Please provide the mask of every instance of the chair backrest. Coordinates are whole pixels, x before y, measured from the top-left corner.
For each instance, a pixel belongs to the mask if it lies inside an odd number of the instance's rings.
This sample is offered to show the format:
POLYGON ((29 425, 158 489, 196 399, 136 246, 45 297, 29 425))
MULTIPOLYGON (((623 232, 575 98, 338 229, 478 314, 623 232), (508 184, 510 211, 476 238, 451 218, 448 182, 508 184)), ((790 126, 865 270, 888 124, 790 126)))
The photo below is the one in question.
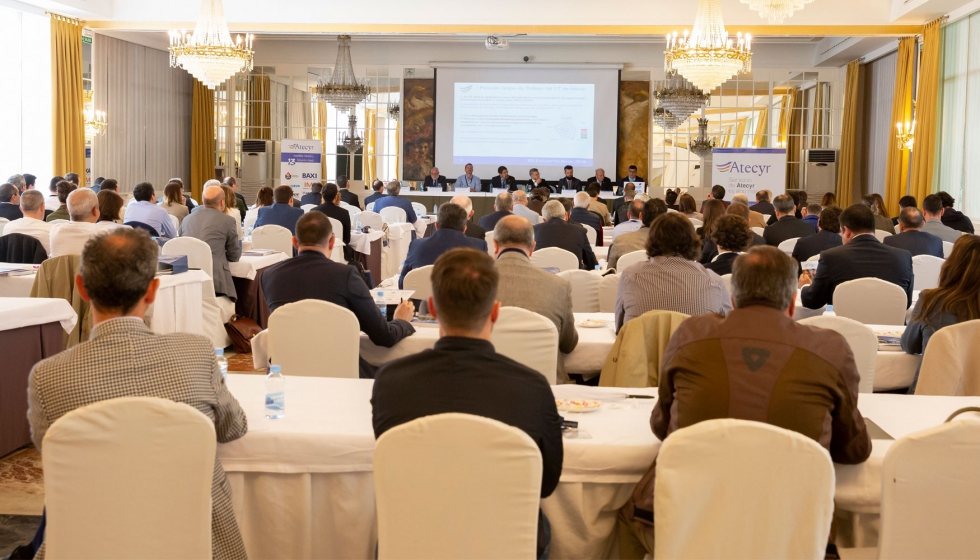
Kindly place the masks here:
POLYGON ((255 249, 268 249, 281 252, 287 255, 292 255, 292 233, 287 229, 281 226, 272 224, 256 227, 252 232, 252 247, 255 249))
POLYGON ((271 313, 268 322, 270 363, 281 365, 283 375, 313 377, 359 378, 359 323, 355 315, 349 309, 321 300, 307 299, 281 306, 271 313), (309 345, 309 336, 314 333, 317 337, 318 343, 314 346, 309 345), (323 356, 330 356, 330 360, 324 360, 323 356))
POLYGON ((672 433, 662 444, 657 459, 654 499, 655 537, 655 558, 687 559, 700 558, 824 558, 834 506, 835 472, 828 452, 814 441, 798 433, 766 424, 734 419, 706 420, 672 433))
POLYGON ((399 223, 405 223, 407 220, 407 214, 404 209, 399 208, 397 207, 389 206, 382 209, 379 214, 384 222, 388 224, 399 223))
POLYGON ((381 230, 383 227, 384 221, 380 215, 372 211, 366 211, 359 214, 359 218, 361 222, 361 227, 369 227, 373 230, 381 230))
POLYGON ((493 328, 491 340, 497 352, 541 373, 547 380, 550 385, 555 385, 557 377, 558 339, 557 328, 553 322, 541 315, 522 308, 512 307, 502 307, 498 319, 493 328))
POLYGON ((246 236, 250 235, 253 228, 257 220, 257 213, 247 213, 243 221, 243 232, 246 236))
POLYGON ((980 396, 980 372, 976 365, 974 349, 980 337, 980 320, 973 320, 941 328, 931 337, 924 353, 915 390, 915 395, 974 396, 980 396))
POLYGON ((943 251, 944 259, 948 259, 952 251, 954 243, 945 241, 943 241, 943 251))
POLYGON ((730 295, 732 292, 732 274, 730 273, 721 276, 727 291, 730 295))
POLYGON ((690 220, 692 224, 695 229, 703 227, 703 222, 700 220, 694 219, 690 219, 690 220))
POLYGON ((886 237, 893 235, 892 233, 884 230, 880 230, 876 229, 875 232, 875 236, 878 240, 879 242, 883 242, 886 237))
POLYGON ((585 224, 581 224, 585 229, 587 234, 587 238, 590 245, 594 247, 597 243, 597 238, 598 238, 596 230, 592 226, 585 224))
POLYGON ((763 227, 759 227, 755 226, 757 227, 750 227, 751 231, 760 236, 764 235, 764 229, 763 227))
POLYGON ((595 313, 600 312, 599 289, 602 279, 600 276, 591 272, 577 269, 564 271, 557 275, 569 281, 572 288, 572 309, 574 313, 595 313))
POLYGON ((861 278, 854 280, 848 281, 838 285, 833 294, 833 307, 836 315, 850 318, 865 324, 898 325, 904 325, 907 306, 907 295, 903 289, 892 283, 876 278, 861 278))
POLYGON ((647 261, 648 259, 646 250, 637 250, 639 251, 634 251, 620 257, 616 267, 618 271, 622 272, 631 266, 635 264, 647 261))
POLYGON ((452 413, 422 417, 389 430, 378 438, 373 463, 378 525, 378 559, 535 558, 537 543, 537 525, 543 467, 541 453, 531 438, 522 430, 488 418, 463 414, 452 413))
POLYGON ((763 219, 767 224, 772 215, 767 214, 763 214, 761 215, 763 219))
POLYGON ((431 276, 433 265, 427 265, 409 271, 406 275, 403 284, 404 290, 414 290, 415 292, 411 297, 411 299, 426 301, 432 294, 431 276))
POLYGON ((878 555, 880 559, 899 558, 976 558, 980 545, 980 533, 976 529, 976 520, 980 518, 980 445, 980 420, 974 417, 958 417, 950 422, 904 437, 893 443, 885 455, 882 468, 881 528, 878 555))
POLYGON ((141 229, 147 232, 154 237, 159 237, 159 232, 155 228, 150 225, 143 222, 135 221, 129 221, 124 223, 124 225, 127 225, 135 229, 141 229))
POLYGON ((872 393, 874 386, 874 373, 877 359, 878 345, 878 339, 873 329, 852 319, 840 316, 826 315, 828 316, 816 316, 799 321, 799 323, 837 332, 843 336, 851 349, 860 378, 859 387, 859 393, 872 393))
POLYGON ((336 239, 342 243, 343 237, 342 233, 343 227, 340 221, 334 218, 327 217, 331 224, 333 234, 336 239))
POLYGON ((579 268, 579 260, 577 256, 566 250, 555 247, 549 247, 532 252, 530 260, 532 264, 540 268, 557 268, 561 271, 574 270, 579 268))
POLYGON ((188 267, 202 270, 213 278, 213 263, 211 250, 209 245, 203 241, 190 237, 179 237, 168 241, 162 246, 161 253, 164 255, 186 255, 188 260, 188 267))
POLYGON ((95 403, 69 412, 54 422, 43 439, 43 458, 46 516, 45 540, 48 558, 210 558, 212 553, 211 530, 211 495, 216 447, 214 422, 192 406, 163 399, 146 397, 125 397, 95 403))
POLYGON ((179 231, 179 228, 180 222, 176 216, 169 213, 169 217, 172 224, 175 230, 179 231))
POLYGON ((345 209, 347 210, 350 216, 351 221, 352 225, 355 224, 359 214, 362 213, 360 209, 354 206, 348 205, 345 209))
POLYGON ((494 233, 491 229, 491 231, 486 231, 485 235, 485 239, 487 246, 488 252, 491 256, 495 256, 494 237, 494 233))
POLYGON ((426 206, 418 202, 412 202, 412 207, 414 211, 418 217, 427 216, 427 211, 426 206))
POLYGON ((784 241, 779 244, 778 247, 780 250, 791 256, 799 239, 800 238, 792 238, 784 241))
POLYGON ((365 205, 365 211, 368 212, 373 212, 373 209, 375 205, 375 202, 372 202, 365 205))
POLYGON ((614 313, 620 278, 620 274, 610 274, 602 277, 599 287, 599 304, 601 313, 614 313))
POLYGON ((914 279, 913 290, 919 290, 932 289, 938 287, 940 273, 945 260, 931 255, 917 255, 912 258, 913 266, 913 275, 914 279))
POLYGON ((17 233, 11 233, 9 234, 0 236, 0 262, 22 264, 42 264, 48 257, 47 253, 40 241, 34 237, 28 235, 17 233))
POLYGON ((301 206, 301 208, 304 212, 304 213, 308 212, 314 208, 318 205, 312 204, 305 204, 301 206))
POLYGON ((0 218, 0 235, 2 235, 4 229, 9 222, 10 220, 6 218, 0 218))

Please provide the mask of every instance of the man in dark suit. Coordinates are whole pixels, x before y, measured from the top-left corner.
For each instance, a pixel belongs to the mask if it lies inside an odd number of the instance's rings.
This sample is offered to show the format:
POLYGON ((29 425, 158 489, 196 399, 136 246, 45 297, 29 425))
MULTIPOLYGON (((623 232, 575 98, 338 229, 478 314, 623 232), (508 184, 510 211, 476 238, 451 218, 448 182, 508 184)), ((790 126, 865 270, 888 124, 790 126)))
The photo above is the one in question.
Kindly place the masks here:
POLYGON ((373 193, 365 198, 365 207, 369 204, 373 203, 377 200, 385 196, 384 189, 384 182, 379 179, 375 179, 375 180, 372 184, 373 193))
POLYGON ((630 165, 628 169, 628 175, 619 180, 618 183, 619 190, 621 193, 623 189, 625 189, 626 184, 631 183, 635 184, 638 183, 645 183, 645 179, 637 175, 637 167, 634 165, 630 165))
POLYGON ((448 187, 446 177, 440 174, 438 167, 432 167, 430 171, 430 175, 425 178, 423 186, 424 188, 435 187, 441 187, 444 192, 448 191, 448 187))
POLYGON ((301 205, 313 204, 318 206, 323 203, 323 198, 322 194, 323 186, 320 182, 316 182, 311 185, 311 192, 303 195, 301 198, 301 205))
POLYGON ((549 200, 551 193, 550 188, 543 186, 531 190, 528 194, 528 202, 527 207, 539 215, 540 215, 544 204, 549 200))
POLYGON ((971 219, 961 212, 954 209, 955 199, 945 191, 941 191, 936 194, 942 200, 943 211, 941 220, 944 225, 951 228, 965 233, 974 234, 975 229, 971 219))
POLYGON ((781 195, 776 197, 773 204, 777 221, 766 227, 763 234, 764 238, 769 245, 776 246, 789 239, 807 237, 816 233, 815 228, 808 223, 795 217, 796 206, 789 195, 781 195))
POLYGON ((613 218, 613 225, 617 226, 621 223, 625 222, 629 220, 628 213, 628 208, 635 197, 635 189, 632 187, 627 187, 623 193, 623 197, 614 201, 613 218))
POLYGON ((450 202, 442 204, 439 208, 435 231, 430 237, 412 240, 399 279, 399 288, 403 288, 405 276, 412 270, 433 264, 443 254, 454 248, 467 247, 483 251, 488 251, 485 239, 476 239, 468 237, 463 233, 466 229, 467 215, 466 211, 460 206, 450 202))
POLYGON ((758 190, 755 195, 756 203, 748 208, 751 210, 764 215, 773 216, 775 215, 775 210, 773 205, 770 201, 770 192, 767 190, 758 190))
POLYGON ((13 221, 24 217, 19 205, 20 197, 17 187, 9 183, 5 183, 0 186, 0 218, 5 218, 10 221, 13 221))
POLYGON ((256 228, 266 225, 278 225, 287 229, 294 234, 297 220, 304 214, 302 208, 293 208, 293 189, 288 185, 280 185, 273 191, 274 205, 267 207, 259 207, 257 218, 255 225, 256 228))
MULTIPOLYGON (((563 449, 560 418, 551 389, 542 374, 498 353, 489 340, 500 311, 500 302, 494 300, 500 277, 488 252, 469 249, 454 249, 438 259, 432 272, 432 296, 428 301, 429 308, 438 321, 442 336, 432 349, 394 361, 379 369, 372 396, 373 424, 376 438, 393 428, 422 417, 446 413, 465 413, 489 418, 520 429, 534 441, 541 453, 541 498, 549 496, 557 486, 562 469, 563 449)), ((537 551, 538 558, 547 556, 550 545, 550 528, 546 517, 539 511, 537 551)))
POLYGON ((579 225, 568 223, 565 208, 560 201, 551 200, 544 205, 542 213, 544 222, 534 226, 536 244, 535 250, 551 247, 561 248, 570 252, 578 257, 580 269, 593 271, 598 263, 588 239, 584 228, 579 225))
POLYGON ((322 190, 324 203, 311 210, 323 213, 329 218, 337 220, 341 226, 341 231, 333 231, 335 236, 340 234, 342 240, 345 245, 344 250, 344 258, 350 260, 353 256, 353 250, 350 246, 351 228, 350 213, 339 205, 341 198, 339 186, 329 182, 322 190))
POLYGON ((526 185, 527 187, 527 191, 530 192, 537 188, 542 188, 547 189, 549 193, 554 192, 552 187, 549 187, 546 181, 540 176, 540 171, 536 168, 531 168, 529 171, 530 178, 526 185))
POLYGON ((341 201, 357 208, 361 208, 358 195, 351 191, 350 190, 350 183, 348 177, 344 175, 337 176, 337 185, 340 190, 341 201))
POLYGON ((730 202, 724 200, 725 195, 726 191, 723 186, 719 185, 714 185, 711 189, 706 199, 702 204, 700 211, 703 215, 704 211, 705 205, 709 200, 718 200, 722 202, 726 209, 730 204, 730 202))
POLYGON ((585 183, 587 185, 592 183, 596 183, 600 185, 600 190, 612 192, 614 188, 613 182, 606 176, 603 169, 601 168, 596 169, 596 175, 588 179, 585 183))
POLYGON ((604 221, 601 215, 589 209, 591 203, 591 199, 589 193, 581 192, 576 194, 573 203, 574 206, 570 213, 570 219, 579 224, 589 225, 596 231, 597 237, 597 246, 603 246, 603 231, 604 221))
MULTIPOLYGON (((816 275, 812 276, 807 270, 800 277, 801 299, 803 306, 809 309, 818 309, 833 302, 835 288, 844 282, 861 278, 873 277, 890 282, 902 288, 907 293, 907 307, 912 303, 913 277, 912 255, 907 251, 891 247, 879 242, 875 236, 875 217, 870 208, 859 203, 842 211, 840 220, 843 246, 821 252, 816 275)), ((776 209, 780 209, 777 196, 776 209)))
POLYGON ((823 210, 820 214, 818 223, 819 231, 814 235, 799 239, 791 256, 799 263, 803 263, 826 250, 841 246, 843 242, 840 235, 840 216, 843 210, 835 205, 823 210))
POLYGON ((564 168, 564 176, 559 180, 557 184, 559 191, 566 190, 572 190, 578 192, 583 190, 585 186, 581 181, 573 176, 574 171, 573 166, 567 164, 564 168))
POLYGON ((883 243, 889 246, 909 251, 913 257, 920 255, 929 255, 944 259, 943 240, 938 237, 920 230, 924 224, 923 214, 917 208, 909 206, 902 209, 899 218, 899 234, 885 237, 883 243))
POLYGON ((464 234, 468 237, 475 239, 485 240, 486 231, 472 220, 474 213, 472 202, 468 196, 464 194, 460 194, 453 197, 450 202, 461 207, 466 213, 466 226, 464 234))
POLYGON ((492 192, 493 189, 507 188, 509 192, 517 189, 517 184, 515 179, 509 175, 508 169, 504 166, 500 166, 498 169, 498 175, 492 178, 488 187, 480 187, 485 192, 492 192))
POLYGON ((480 227, 487 231, 492 231, 500 219, 504 217, 512 214, 513 206, 513 198, 511 194, 506 192, 497 195, 495 199, 494 206, 495 212, 483 217, 479 221, 480 227))
MULTIPOLYGON (((322 212, 310 212, 303 215, 297 223, 293 243, 299 252, 297 256, 265 269, 261 277, 262 289, 269 307, 273 312, 282 305, 308 299, 317 299, 329 302, 350 310, 357 317, 360 330, 366 334, 374 345, 389 348, 415 331, 410 322, 414 313, 414 305, 408 300, 398 306, 394 314, 394 320, 389 323, 381 313, 356 267, 329 260, 336 240, 330 221, 322 212)), ((374 369, 361 359, 361 377, 370 377, 374 369)))

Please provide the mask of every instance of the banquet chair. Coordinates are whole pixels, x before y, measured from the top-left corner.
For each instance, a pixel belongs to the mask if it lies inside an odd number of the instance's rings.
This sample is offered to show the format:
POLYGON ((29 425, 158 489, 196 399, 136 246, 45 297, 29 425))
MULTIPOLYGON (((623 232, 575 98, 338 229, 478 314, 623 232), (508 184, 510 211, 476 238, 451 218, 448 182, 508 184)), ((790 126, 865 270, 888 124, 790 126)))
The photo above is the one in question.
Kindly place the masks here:
POLYGON ((913 288, 916 291, 935 288, 939 286, 939 280, 941 269, 945 261, 937 257, 930 255, 917 255, 912 258, 914 283, 913 288))
POLYGON ((732 292, 732 274, 731 273, 720 276, 725 285, 727 291, 730 296, 732 292))
POLYGON ((579 268, 579 262, 578 257, 566 250, 555 247, 550 247, 534 251, 530 258, 531 264, 540 268, 557 268, 561 272, 569 270, 575 270, 579 268))
POLYGON ((327 217, 331 224, 333 234, 335 239, 335 244, 330 258, 335 262, 342 264, 346 264, 346 261, 343 250, 345 246, 342 235, 343 227, 340 221, 334 218, 327 217))
POLYGON ((382 230, 384 222, 380 215, 372 211, 368 210, 359 214, 358 217, 360 219, 362 228, 368 227, 372 230, 382 230))
POLYGON ((63 348, 70 348, 89 339, 93 324, 93 319, 90 302, 82 298, 74 279, 80 273, 81 259, 80 254, 67 254, 49 258, 40 265, 31 288, 29 296, 33 298, 59 298, 68 302, 77 316, 77 321, 71 332, 62 334, 63 348))
POLYGON ((179 237, 168 241, 164 244, 161 250, 161 254, 166 255, 183 255, 187 256, 188 262, 188 268, 203 270, 208 276, 213 278, 213 263, 211 250, 209 245, 203 241, 190 237, 179 237))
POLYGON ((359 214, 362 213, 360 209, 354 206, 348 205, 345 209, 347 210, 350 216, 351 221, 352 225, 355 224, 359 214))
POLYGON ((877 335, 871 328, 850 318, 828 315, 826 316, 818 316, 800 320, 799 324, 835 331, 843 336, 851 349, 860 379, 858 388, 860 393, 872 393, 874 385, 874 373, 877 359, 878 345, 877 335))
POLYGON ((620 257, 617 263, 617 270, 621 272, 625 271, 631 266, 635 264, 647 261, 648 259, 646 249, 642 250, 634 251, 620 257))
POLYGON ((19 233, 12 233, 0 237, 0 262, 16 264, 42 264, 48 257, 46 250, 39 240, 31 236, 19 233))
POLYGON ((397 223, 405 223, 407 220, 407 214, 404 209, 389 206, 382 209, 379 213, 384 223, 390 224, 397 223))
POLYGON ((255 228, 252 232, 252 249, 268 249, 281 252, 287 255, 293 255, 292 236, 291 231, 279 225, 271 224, 255 228))
POLYGON ((833 296, 833 304, 836 315, 853 319, 865 324, 888 325, 904 325, 907 307, 907 296, 904 290, 895 284, 876 278, 862 278, 842 283, 836 287, 833 296))
POLYGON ((602 277, 598 290, 599 298, 600 313, 614 313, 620 277, 620 274, 610 274, 602 277))
POLYGON ((171 214, 169 216, 172 224, 175 230, 179 233, 180 227, 180 222, 176 216, 171 214))
POLYGON ((418 218, 425 217, 428 213, 426 207, 422 204, 418 202, 412 202, 412 207, 418 218))
POLYGON ((751 227, 750 230, 761 237, 764 233, 764 228, 762 227, 751 227))
POLYGON ((250 236, 255 224, 257 220, 257 213, 247 213, 243 221, 243 232, 245 236, 250 236))
POLYGON ((495 256, 494 236, 494 232, 492 230, 485 233, 485 239, 490 256, 495 256))
POLYGON ((768 223, 768 222, 771 217, 771 215, 767 214, 762 214, 762 218, 764 222, 768 223))
POLYGON ((655 539, 655 558, 687 559, 700 558, 824 558, 834 509, 835 471, 828 452, 815 441, 799 433, 763 423, 734 419, 716 419, 703 421, 675 432, 665 439, 657 457, 654 497, 655 539))
POLYGON ((944 259, 948 259, 952 251, 954 243, 951 242, 943 241, 943 251, 944 259))
POLYGON ((128 221, 123 224, 131 227, 135 229, 141 229, 147 232, 153 237, 159 237, 160 235, 158 231, 152 226, 143 222, 137 221, 128 221))
POLYGON ((378 438, 373 461, 375 499, 377 507, 379 559, 536 558, 537 528, 543 466, 540 451, 530 436, 521 430, 492 419, 466 414, 449 413, 423 417, 388 430, 378 438))
POLYGON ((931 337, 924 353, 915 390, 915 395, 970 396, 980 396, 980 372, 976 366, 978 355, 977 342, 980 338, 980 320, 973 320, 941 328, 931 337))
POLYGON ((412 290, 415 292, 410 299, 426 302, 428 298, 432 296, 431 276, 433 265, 427 265, 409 271, 406 275, 403 284, 403 289, 408 290, 412 290))
POLYGON ((603 226, 603 246, 611 246, 613 241, 613 237, 612 233, 614 228, 613 226, 603 226))
POLYGON ((781 242, 778 246, 779 249, 788 255, 792 255, 794 249, 797 243, 800 238, 792 238, 781 242))
POLYGON ((365 205, 365 209, 363 209, 367 212, 373 212, 374 204, 376 203, 372 202, 365 205))
POLYGON ((317 205, 313 204, 306 204, 301 206, 301 209, 306 213, 313 209, 314 207, 315 209, 317 205))
POLYGON ((886 237, 893 235, 892 233, 884 230, 880 230, 876 229, 875 232, 875 236, 878 240, 879 242, 883 242, 886 237))
POLYGON ((360 327, 356 316, 348 309, 322 300, 306 299, 279 307, 270 316, 268 322, 268 353, 272 364, 281 365, 283 375, 313 377, 359 378, 359 341, 360 327), (318 343, 311 347, 308 340, 309 334, 317 332, 318 343), (323 356, 330 356, 326 361, 323 356))
POLYGON ((584 227, 587 234, 587 238, 589 243, 592 247, 596 247, 598 236, 596 230, 592 226, 585 224, 579 224, 584 227))
POLYGON ((2 235, 3 231, 8 223, 10 222, 10 220, 6 218, 0 218, 0 235, 2 235))
POLYGON ((491 341, 497 352, 541 373, 551 386, 556 384, 558 357, 558 332, 554 323, 539 314, 518 307, 502 307, 491 335, 491 341))
POLYGON ((558 276, 569 281, 571 285, 572 309, 573 313, 596 313, 600 312, 599 294, 599 286, 603 278, 588 271, 576 269, 560 272, 558 276))
POLYGON ((145 397, 124 397, 94 403, 67 413, 52 424, 43 440, 43 462, 46 517, 45 541, 48 558, 212 558, 212 481, 215 465, 216 439, 213 421, 190 405, 159 398, 145 397))
POLYGON ((607 387, 632 387, 637 388, 658 386, 660 369, 665 349, 671 337, 683 321, 690 317, 686 314, 661 310, 652 310, 625 323, 617 334, 615 342, 605 360, 600 375, 599 385, 607 387))

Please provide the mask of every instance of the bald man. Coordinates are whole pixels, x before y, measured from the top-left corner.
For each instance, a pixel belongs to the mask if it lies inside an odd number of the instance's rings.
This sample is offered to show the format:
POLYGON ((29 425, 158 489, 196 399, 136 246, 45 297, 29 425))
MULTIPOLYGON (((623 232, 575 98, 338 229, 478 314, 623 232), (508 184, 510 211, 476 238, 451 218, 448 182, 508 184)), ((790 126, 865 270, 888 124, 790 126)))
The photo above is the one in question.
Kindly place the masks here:
POLYGON ((181 235, 198 239, 208 244, 211 249, 212 259, 213 278, 216 295, 224 296, 235 302, 237 295, 228 263, 239 261, 241 254, 241 247, 238 236, 235 218, 225 215, 225 197, 223 189, 219 186, 209 186, 203 190, 203 205, 196 208, 181 222, 181 235))
POLYGON ((485 240, 486 231, 472 220, 474 211, 471 199, 465 194, 455 195, 451 200, 452 203, 462 207, 467 214, 467 221, 465 235, 472 238, 485 240))
POLYGON ((80 255, 85 244, 90 238, 107 229, 115 228, 120 226, 112 222, 97 223, 100 216, 100 212, 97 195, 90 188, 80 188, 72 191, 66 199, 66 208, 71 221, 52 224, 49 237, 50 241, 49 257, 71 254, 80 255))
POLYGON ((542 218, 539 214, 528 208, 528 199, 527 194, 523 191, 518 190, 513 193, 513 199, 514 203, 513 208, 513 213, 518 216, 523 217, 529 221, 532 226, 542 222, 542 218))

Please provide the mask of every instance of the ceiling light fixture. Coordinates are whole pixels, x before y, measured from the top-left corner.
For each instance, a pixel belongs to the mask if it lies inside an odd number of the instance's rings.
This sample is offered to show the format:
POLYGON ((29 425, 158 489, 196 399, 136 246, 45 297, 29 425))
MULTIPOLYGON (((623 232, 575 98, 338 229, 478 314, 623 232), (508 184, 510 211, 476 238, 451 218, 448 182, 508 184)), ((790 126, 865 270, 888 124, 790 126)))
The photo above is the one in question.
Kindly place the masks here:
POLYGON ((252 46, 254 35, 238 35, 233 42, 225 20, 222 0, 202 0, 199 18, 193 33, 175 30, 170 32, 170 66, 174 68, 182 67, 209 88, 213 89, 238 72, 252 70, 254 53, 252 46))
POLYGON ((350 48, 350 35, 339 35, 338 40, 338 48, 336 62, 329 82, 325 83, 320 78, 315 90, 316 101, 329 103, 341 112, 348 113, 370 94, 370 86, 359 83, 354 72, 350 48))
POLYGON ((666 131, 674 131, 687 119, 681 119, 674 115, 668 110, 662 107, 658 107, 653 114, 653 120, 666 131))
POLYGON ((710 101, 710 95, 705 93, 700 89, 696 87, 675 72, 665 80, 658 82, 654 94, 658 107, 662 107, 682 121, 686 120, 690 115, 704 108, 710 101))
POLYGON ((715 139, 709 139, 707 134, 708 118, 698 118, 698 136, 689 146, 690 151, 702 159, 711 154, 716 145, 715 139))
POLYGON ((751 36, 739 33, 735 43, 730 38, 724 24, 719 0, 699 0, 697 15, 692 33, 685 31, 682 38, 675 32, 668 35, 665 53, 665 69, 668 74, 677 71, 700 89, 709 93, 725 82, 738 74, 751 71, 751 36))
POLYGON ((774 25, 782 24, 786 18, 791 17, 795 12, 803 9, 805 5, 815 0, 740 0, 742 4, 747 4, 753 10, 759 12, 760 16, 767 19, 769 24, 774 25))

